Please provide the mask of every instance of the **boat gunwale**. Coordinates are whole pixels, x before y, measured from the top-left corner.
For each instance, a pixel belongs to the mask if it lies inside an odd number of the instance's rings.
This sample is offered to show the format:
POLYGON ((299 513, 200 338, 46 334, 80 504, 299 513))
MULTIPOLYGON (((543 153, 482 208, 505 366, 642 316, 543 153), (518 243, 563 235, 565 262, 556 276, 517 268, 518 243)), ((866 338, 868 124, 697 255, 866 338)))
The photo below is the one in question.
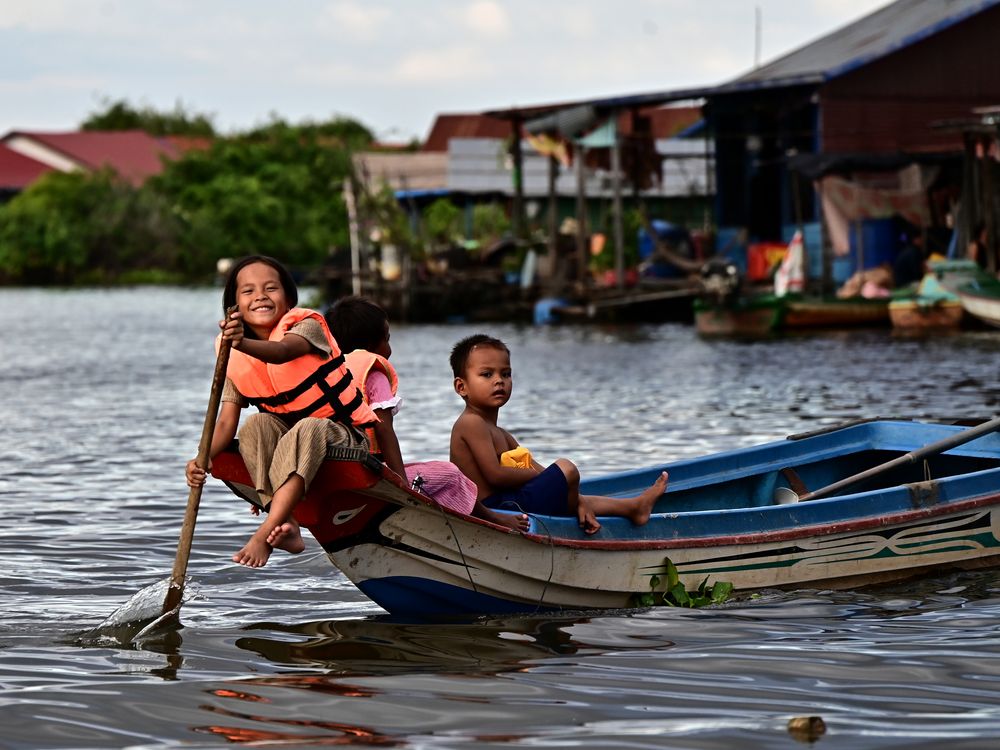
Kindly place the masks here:
MULTIPOLYGON (((949 503, 944 503, 931 507, 880 515, 874 515, 851 520, 815 523, 794 528, 785 528, 748 534, 737 534, 710 536, 688 536, 665 539, 613 540, 574 539, 534 533, 523 533, 524 538, 547 545, 576 548, 584 550, 608 550, 631 551, 637 550, 763 544, 806 538, 817 538, 869 529, 890 527, 915 521, 960 513, 985 506, 1000 505, 1000 493, 949 503)), ((725 511, 698 511, 690 513, 716 514, 722 512, 744 512, 748 510, 761 511, 779 509, 784 506, 765 506, 760 508, 725 511)), ((843 496, 824 500, 808 501, 814 503, 843 501, 843 496)), ((662 513, 657 516, 676 516, 681 514, 662 513)))

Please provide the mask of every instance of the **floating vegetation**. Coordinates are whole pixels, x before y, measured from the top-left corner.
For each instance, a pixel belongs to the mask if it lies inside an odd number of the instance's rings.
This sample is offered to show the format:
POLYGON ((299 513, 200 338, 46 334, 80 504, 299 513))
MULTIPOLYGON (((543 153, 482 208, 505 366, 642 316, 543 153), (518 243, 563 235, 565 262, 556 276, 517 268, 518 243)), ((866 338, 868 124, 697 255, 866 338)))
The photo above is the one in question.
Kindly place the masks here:
POLYGON ((662 573, 666 579, 665 586, 661 589, 662 579, 655 573, 650 580, 650 592, 632 595, 632 606, 648 607, 660 605, 678 607, 695 608, 725 602, 732 595, 734 588, 731 582, 716 581, 711 586, 707 575, 695 591, 688 591, 680 580, 676 567, 669 558, 665 558, 662 573))

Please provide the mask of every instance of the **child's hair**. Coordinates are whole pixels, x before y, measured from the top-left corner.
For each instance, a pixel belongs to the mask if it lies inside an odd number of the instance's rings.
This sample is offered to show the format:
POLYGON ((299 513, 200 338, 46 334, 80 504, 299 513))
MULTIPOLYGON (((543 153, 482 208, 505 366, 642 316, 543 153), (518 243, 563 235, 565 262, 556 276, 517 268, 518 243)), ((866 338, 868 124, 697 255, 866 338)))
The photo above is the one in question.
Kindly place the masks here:
POLYGON ((385 337, 388 315, 382 307, 369 298, 351 295, 340 298, 327 312, 325 316, 329 328, 340 349, 346 354, 358 349, 375 352, 385 337))
MULTIPOLYGON (((223 293, 223 313, 236 304, 236 293, 237 277, 240 271, 247 266, 256 263, 262 263, 272 267, 277 271, 286 299, 290 308, 296 306, 298 301, 298 294, 295 282, 289 271, 277 260, 271 257, 262 255, 253 255, 242 258, 233 264, 228 274, 223 293)), ((248 327, 243 335, 251 335, 248 327)))
POLYGON ((480 346, 500 350, 510 354, 508 347, 500 340, 484 334, 476 334, 460 340, 453 348, 450 357, 450 363, 455 377, 463 377, 468 359, 473 349, 480 346))

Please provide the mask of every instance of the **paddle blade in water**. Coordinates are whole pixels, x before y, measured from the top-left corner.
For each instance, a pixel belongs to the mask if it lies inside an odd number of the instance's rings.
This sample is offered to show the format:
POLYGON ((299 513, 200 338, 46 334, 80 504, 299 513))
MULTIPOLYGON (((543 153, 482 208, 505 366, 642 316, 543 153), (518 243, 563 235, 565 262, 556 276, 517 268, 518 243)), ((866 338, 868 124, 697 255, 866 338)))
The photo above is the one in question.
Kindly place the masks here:
POLYGON ((123 628, 132 625, 144 624, 157 619, 164 615, 163 603, 172 579, 163 579, 141 589, 120 606, 99 625, 94 629, 98 631, 123 628))

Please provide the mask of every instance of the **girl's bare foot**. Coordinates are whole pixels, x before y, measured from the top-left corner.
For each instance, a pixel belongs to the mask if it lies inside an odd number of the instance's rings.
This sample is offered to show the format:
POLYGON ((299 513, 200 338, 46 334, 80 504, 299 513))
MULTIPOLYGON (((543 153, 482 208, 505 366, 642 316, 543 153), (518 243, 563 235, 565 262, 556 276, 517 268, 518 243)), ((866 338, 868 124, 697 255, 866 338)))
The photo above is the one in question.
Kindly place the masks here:
POLYGON ((272 551, 272 547, 268 544, 266 540, 255 534, 242 549, 233 556, 232 560, 237 563, 253 568, 258 568, 265 565, 272 551))
POLYGON ((500 513, 489 511, 488 514, 484 514, 485 519, 495 524, 513 529, 513 530, 526 533, 529 529, 530 523, 527 515, 522 513, 514 515, 507 513, 500 513))
POLYGON ((267 542, 272 548, 281 549, 292 554, 297 554, 302 552, 305 548, 305 546, 298 523, 292 521, 288 521, 273 528, 270 532, 267 538, 267 542))
POLYGON ((634 506, 628 514, 629 519, 636 525, 642 525, 648 522, 653 507, 666 490, 668 479, 668 473, 664 471, 648 489, 634 499, 634 506))

